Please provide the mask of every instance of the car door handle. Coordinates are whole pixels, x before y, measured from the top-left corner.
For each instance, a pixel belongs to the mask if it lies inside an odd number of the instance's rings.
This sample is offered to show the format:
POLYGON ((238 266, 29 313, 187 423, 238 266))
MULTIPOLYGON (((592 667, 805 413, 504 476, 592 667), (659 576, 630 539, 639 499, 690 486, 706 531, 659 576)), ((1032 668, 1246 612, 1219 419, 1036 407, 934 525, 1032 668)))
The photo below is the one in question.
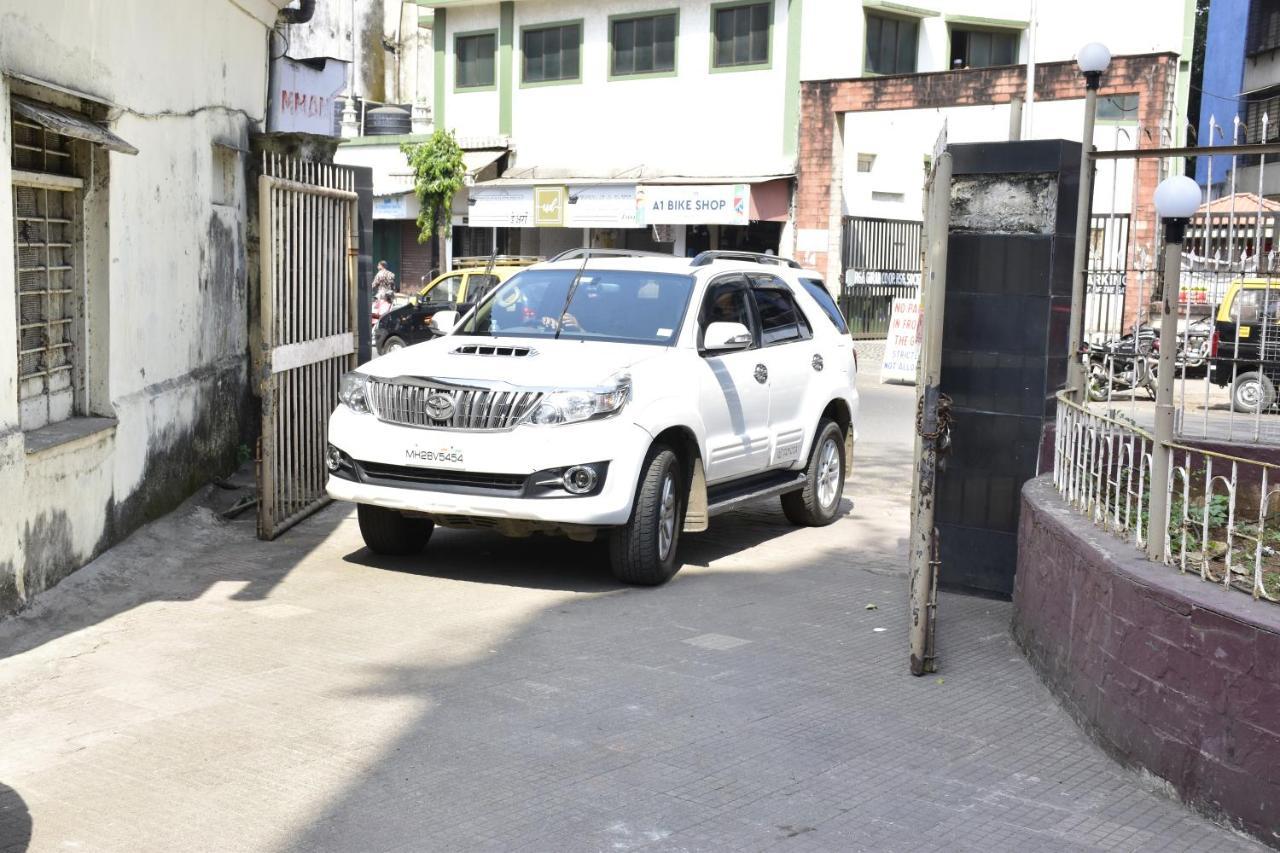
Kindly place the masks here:
POLYGON ((767 367, 763 364, 756 364, 754 371, 754 377, 756 381, 762 384, 766 383, 768 379, 768 372, 767 367))

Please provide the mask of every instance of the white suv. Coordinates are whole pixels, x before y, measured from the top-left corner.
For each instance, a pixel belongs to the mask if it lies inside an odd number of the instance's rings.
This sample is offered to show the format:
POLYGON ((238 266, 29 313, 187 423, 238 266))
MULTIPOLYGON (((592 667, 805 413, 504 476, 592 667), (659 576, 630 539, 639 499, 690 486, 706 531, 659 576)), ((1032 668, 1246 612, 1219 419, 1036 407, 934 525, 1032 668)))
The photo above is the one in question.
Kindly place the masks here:
POLYGON ((411 554, 424 547, 435 525, 490 529, 512 536, 554 532, 585 541, 608 534, 614 575, 627 583, 657 585, 676 573, 679 534, 706 530, 710 516, 760 498, 779 495, 788 520, 800 525, 826 525, 836 519, 853 446, 857 413, 856 358, 844 319, 818 275, 774 256, 708 251, 695 258, 590 249, 571 251, 513 276, 464 317, 444 311, 433 319, 442 336, 379 358, 342 378, 341 405, 330 417, 327 492, 336 499, 356 502, 363 541, 377 554, 411 554))

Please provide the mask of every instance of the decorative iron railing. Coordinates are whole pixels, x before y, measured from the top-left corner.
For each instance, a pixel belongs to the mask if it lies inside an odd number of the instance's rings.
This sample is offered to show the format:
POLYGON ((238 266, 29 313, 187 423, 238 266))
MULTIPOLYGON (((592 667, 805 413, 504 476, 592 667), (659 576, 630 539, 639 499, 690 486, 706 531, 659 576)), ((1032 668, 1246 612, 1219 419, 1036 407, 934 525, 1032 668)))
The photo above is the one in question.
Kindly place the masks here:
MULTIPOLYGON (((1154 529, 1163 533, 1162 559, 1165 563, 1227 587, 1247 592, 1255 598, 1280 603, 1280 465, 1171 442, 1164 519, 1154 529)), ((1061 392, 1058 399, 1053 478, 1061 497, 1100 527, 1139 547, 1146 547, 1149 537, 1154 436, 1115 410, 1102 414, 1075 403, 1061 392)))

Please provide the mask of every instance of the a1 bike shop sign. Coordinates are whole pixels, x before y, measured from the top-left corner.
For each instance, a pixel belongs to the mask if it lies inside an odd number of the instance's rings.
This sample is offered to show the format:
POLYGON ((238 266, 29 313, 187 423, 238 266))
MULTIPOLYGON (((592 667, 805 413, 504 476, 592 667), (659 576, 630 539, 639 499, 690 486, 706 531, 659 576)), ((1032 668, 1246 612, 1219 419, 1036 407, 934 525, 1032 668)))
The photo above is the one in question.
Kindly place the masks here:
POLYGON ((747 224, 749 215, 750 184, 719 184, 715 185, 641 185, 636 188, 636 220, 639 227, 657 224, 747 224))
POLYGON ((915 382, 923 330, 921 306, 917 299, 895 298, 892 303, 892 310, 880 378, 881 382, 915 382))

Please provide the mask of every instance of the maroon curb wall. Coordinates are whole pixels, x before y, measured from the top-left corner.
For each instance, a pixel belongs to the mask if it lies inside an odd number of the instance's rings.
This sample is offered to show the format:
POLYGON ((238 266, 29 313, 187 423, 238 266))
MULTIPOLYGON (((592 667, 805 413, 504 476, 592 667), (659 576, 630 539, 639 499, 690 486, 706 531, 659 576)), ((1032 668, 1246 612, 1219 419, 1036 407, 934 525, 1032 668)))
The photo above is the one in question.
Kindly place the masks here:
POLYGON ((1047 475, 1029 481, 1023 489, 1014 598, 1014 635, 1036 670, 1074 718, 1104 749, 1125 764, 1148 771, 1169 783, 1182 799, 1196 809, 1280 849, 1280 605, 1253 601, 1249 596, 1149 562, 1141 552, 1100 529, 1064 504, 1047 475))

